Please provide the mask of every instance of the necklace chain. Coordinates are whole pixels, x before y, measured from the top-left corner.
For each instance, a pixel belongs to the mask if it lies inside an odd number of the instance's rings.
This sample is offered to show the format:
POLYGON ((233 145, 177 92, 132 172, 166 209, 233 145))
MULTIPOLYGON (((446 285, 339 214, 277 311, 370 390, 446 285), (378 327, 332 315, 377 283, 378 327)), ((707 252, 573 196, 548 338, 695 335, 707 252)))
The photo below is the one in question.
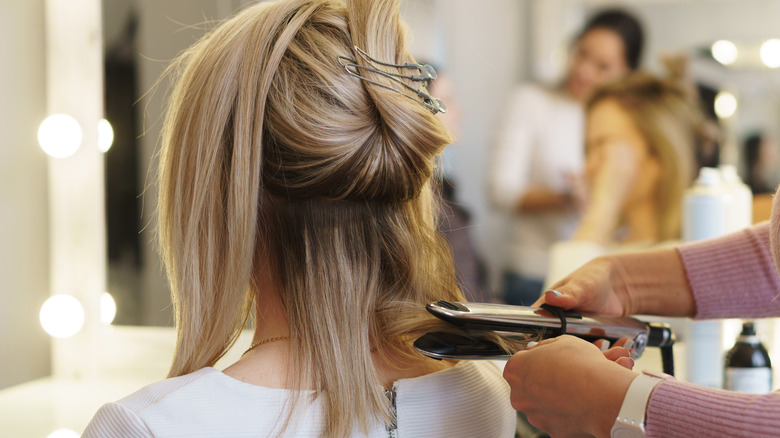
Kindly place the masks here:
POLYGON ((262 340, 257 342, 253 344, 243 353, 242 357, 248 353, 248 352, 261 345, 274 342, 282 341, 286 341, 290 339, 290 337, 288 336, 281 336, 277 337, 274 337, 262 340))

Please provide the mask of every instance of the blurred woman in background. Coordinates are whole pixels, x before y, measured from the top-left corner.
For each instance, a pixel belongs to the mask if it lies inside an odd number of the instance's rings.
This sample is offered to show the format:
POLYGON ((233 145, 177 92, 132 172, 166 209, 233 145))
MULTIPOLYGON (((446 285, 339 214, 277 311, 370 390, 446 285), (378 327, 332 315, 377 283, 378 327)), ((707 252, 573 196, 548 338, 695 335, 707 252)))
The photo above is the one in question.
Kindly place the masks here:
POLYGON ((209 33, 182 55, 169 71, 180 74, 166 112, 159 171, 159 236, 176 315, 177 344, 168 380, 155 383, 115 403, 104 404, 88 427, 84 437, 204 436, 211 437, 282 435, 304 437, 471 436, 513 437, 515 424, 506 385, 494 363, 431 361, 415 351, 411 343, 435 324, 423 305, 438 299, 461 301, 449 249, 436 228, 430 180, 435 158, 452 139, 434 113, 441 109, 426 88, 432 74, 409 55, 397 0, 284 0, 254 4, 209 33), (223 371, 212 368, 235 342, 253 312, 256 324, 253 344, 238 361, 223 371))
POLYGON ((682 196, 692 181, 695 170, 695 144, 704 120, 702 112, 693 103, 689 93, 674 83, 643 73, 634 73, 626 78, 599 89, 589 100, 586 106, 586 175, 588 190, 585 212, 570 241, 556 243, 551 249, 548 281, 556 281, 591 259, 609 252, 643 249, 667 241, 674 241, 680 238, 682 196))
POLYGON ((511 215, 512 221, 507 247, 504 271, 503 299, 510 304, 532 304, 540 294, 547 269, 548 250, 551 244, 570 237, 578 217, 574 198, 576 177, 583 167, 583 104, 597 87, 621 77, 639 67, 644 37, 640 23, 628 13, 617 10, 608 10, 591 17, 572 45, 567 75, 559 87, 550 89, 535 85, 523 85, 512 96, 492 159, 489 184, 494 205, 511 215))

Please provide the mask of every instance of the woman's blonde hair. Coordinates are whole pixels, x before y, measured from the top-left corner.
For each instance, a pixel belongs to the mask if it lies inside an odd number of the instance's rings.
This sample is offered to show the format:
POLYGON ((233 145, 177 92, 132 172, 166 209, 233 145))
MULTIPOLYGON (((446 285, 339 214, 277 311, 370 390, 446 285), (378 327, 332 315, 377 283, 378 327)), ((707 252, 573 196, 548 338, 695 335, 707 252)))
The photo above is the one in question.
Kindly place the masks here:
POLYGON ((637 128, 645 138, 650 149, 650 154, 659 161, 661 172, 657 194, 657 205, 658 241, 680 238, 682 198, 685 189, 691 184, 695 169, 695 147, 704 122, 703 114, 698 106, 692 103, 693 98, 675 83, 641 72, 637 72, 597 90, 585 106, 588 111, 600 102, 607 100, 615 101, 631 118, 637 128))
MULTIPOLYGON (((422 360, 410 343, 429 328, 423 304, 440 299, 460 301, 449 248, 434 227, 430 181, 434 158, 452 138, 430 110, 404 96, 354 77, 340 67, 337 57, 349 57, 364 65, 366 61, 355 53, 355 45, 378 60, 398 64, 414 62, 407 50, 404 26, 399 17, 397 0, 286 0, 250 6, 206 35, 179 57, 169 71, 179 76, 167 106, 159 168, 159 239, 173 298, 178 341, 169 377, 182 375, 214 364, 232 346, 250 316, 253 304, 263 313, 263 291, 258 288, 258 273, 270 272, 285 310, 290 330, 292 389, 312 384, 325 409, 324 436, 347 436, 356 428, 364 432, 378 419, 391 420, 391 409, 374 370, 371 352, 422 360)), ((360 70, 364 77, 397 88, 383 76, 360 70)))

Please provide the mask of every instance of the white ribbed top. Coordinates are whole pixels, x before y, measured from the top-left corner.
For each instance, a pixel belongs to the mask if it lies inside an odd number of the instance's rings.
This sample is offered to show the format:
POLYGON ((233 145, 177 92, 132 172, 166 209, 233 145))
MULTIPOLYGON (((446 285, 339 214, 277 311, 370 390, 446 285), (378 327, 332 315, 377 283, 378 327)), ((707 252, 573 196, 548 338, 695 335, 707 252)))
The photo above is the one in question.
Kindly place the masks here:
MULTIPOLYGON (((83 437, 273 437, 274 427, 285 418, 284 402, 292 391, 256 386, 237 380, 213 368, 207 367, 190 374, 154 383, 119 401, 102 406, 85 430, 83 437)), ((491 362, 462 362, 451 368, 416 378, 396 381, 397 438, 426 437, 513 437, 517 418, 509 400, 509 388, 497 367, 491 362)), ((321 404, 316 399, 301 410, 294 423, 285 433, 284 437, 319 437, 323 415, 321 404)), ((367 437, 386 438, 388 434, 384 425, 378 422, 367 437)))

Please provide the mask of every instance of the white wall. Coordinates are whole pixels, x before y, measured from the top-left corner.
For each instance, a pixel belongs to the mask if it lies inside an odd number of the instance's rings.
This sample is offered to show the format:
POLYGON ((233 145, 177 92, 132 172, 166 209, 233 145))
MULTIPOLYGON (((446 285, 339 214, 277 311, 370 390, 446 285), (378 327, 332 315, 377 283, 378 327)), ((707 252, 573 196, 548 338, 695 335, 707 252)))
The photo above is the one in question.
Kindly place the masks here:
POLYGON ((53 344, 53 373, 55 377, 78 378, 90 377, 96 372, 95 363, 89 359, 95 354, 97 333, 100 329, 100 297, 106 290, 106 232, 103 152, 98 149, 98 122, 104 117, 103 102, 103 66, 100 9, 100 0, 46 0, 46 38, 47 114, 69 114, 80 124, 82 136, 80 146, 70 157, 48 159, 50 233, 49 237, 50 287, 51 294, 67 294, 79 300, 84 312, 84 322, 79 332, 68 338, 55 340, 53 344))
POLYGON ((37 125, 46 117, 46 93, 44 23, 44 0, 0 0, 0 103, 0 209, 0 371, 0 388, 50 374, 49 338, 38 323, 38 311, 49 294, 49 240, 47 193, 47 157, 37 145, 37 125))
POLYGON ((471 211, 473 228, 471 234, 477 249, 486 260, 494 285, 498 267, 503 259, 502 239, 504 226, 503 220, 490 209, 486 186, 488 161, 497 129, 501 121, 507 97, 520 78, 526 53, 526 2, 511 0, 490 0, 477 3, 467 0, 439 0, 435 3, 437 16, 442 23, 447 54, 447 67, 455 86, 455 96, 462 106, 461 134, 444 159, 452 160, 458 200, 471 211))
POLYGON ((491 283, 496 285, 499 266, 503 258, 502 242, 505 225, 504 218, 490 208, 487 193, 487 167, 495 131, 500 124, 507 94, 528 71, 528 66, 525 62, 529 44, 527 23, 531 2, 511 0, 487 0, 477 4, 467 0, 406 0, 402 12, 412 31, 411 51, 418 58, 432 61, 442 68, 451 79, 454 88, 453 96, 461 110, 458 136, 455 143, 445 149, 441 162, 444 171, 456 183, 456 198, 472 213, 472 227, 469 231, 477 250, 487 263, 491 283))

